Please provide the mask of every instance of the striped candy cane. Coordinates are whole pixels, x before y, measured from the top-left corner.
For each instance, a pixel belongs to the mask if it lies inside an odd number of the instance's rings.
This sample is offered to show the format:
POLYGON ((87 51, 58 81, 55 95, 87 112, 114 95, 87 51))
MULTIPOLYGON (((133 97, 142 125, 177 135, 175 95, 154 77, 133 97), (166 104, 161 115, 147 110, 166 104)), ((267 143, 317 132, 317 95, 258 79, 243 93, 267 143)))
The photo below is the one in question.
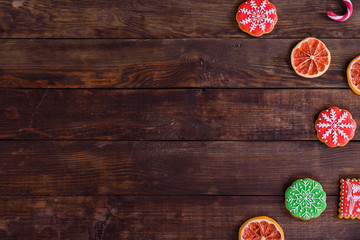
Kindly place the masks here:
POLYGON ((343 0, 343 1, 346 5, 347 6, 347 10, 346 14, 342 16, 336 15, 336 14, 332 12, 328 12, 328 17, 336 21, 346 21, 352 14, 353 10, 353 6, 350 0, 343 0))

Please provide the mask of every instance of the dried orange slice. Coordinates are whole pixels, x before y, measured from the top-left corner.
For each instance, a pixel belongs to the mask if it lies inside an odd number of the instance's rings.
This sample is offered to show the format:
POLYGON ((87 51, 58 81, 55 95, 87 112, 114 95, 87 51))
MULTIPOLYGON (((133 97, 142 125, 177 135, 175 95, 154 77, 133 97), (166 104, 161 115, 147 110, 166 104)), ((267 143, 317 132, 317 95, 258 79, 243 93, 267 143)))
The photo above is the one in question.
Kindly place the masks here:
POLYGON ((252 218, 248 220, 240 227, 239 234, 239 240, 284 240, 284 233, 282 229, 278 223, 274 220, 268 217, 264 216, 260 216, 258 217, 252 218))
POLYGON ((351 61, 347 69, 347 75, 348 83, 351 88, 356 94, 360 95, 360 56, 357 57, 351 61))
POLYGON ((329 50, 323 42, 318 39, 310 37, 303 40, 296 45, 292 51, 291 56, 291 63, 293 68, 298 75, 307 78, 313 78, 318 77, 325 73, 328 69, 330 65, 331 57, 329 50))

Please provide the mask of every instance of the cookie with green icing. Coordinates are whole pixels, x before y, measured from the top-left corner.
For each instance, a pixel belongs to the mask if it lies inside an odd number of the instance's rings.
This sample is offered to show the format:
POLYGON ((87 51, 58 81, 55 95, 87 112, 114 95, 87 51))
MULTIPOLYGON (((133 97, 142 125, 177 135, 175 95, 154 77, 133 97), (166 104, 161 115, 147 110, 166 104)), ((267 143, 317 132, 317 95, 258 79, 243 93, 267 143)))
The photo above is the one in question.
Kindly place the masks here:
POLYGON ((326 194, 323 189, 320 183, 308 178, 294 181, 292 185, 286 190, 285 197, 285 203, 286 207, 294 217, 299 218, 303 220, 307 220, 318 217, 325 209, 327 205, 326 202, 326 194))

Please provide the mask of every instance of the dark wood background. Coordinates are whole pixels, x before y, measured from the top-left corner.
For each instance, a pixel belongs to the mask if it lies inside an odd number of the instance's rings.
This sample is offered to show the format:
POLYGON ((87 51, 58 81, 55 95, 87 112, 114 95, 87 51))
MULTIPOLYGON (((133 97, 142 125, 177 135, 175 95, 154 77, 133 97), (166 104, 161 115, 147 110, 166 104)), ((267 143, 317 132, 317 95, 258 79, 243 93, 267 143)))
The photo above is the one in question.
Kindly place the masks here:
POLYGON ((320 111, 332 105, 348 109, 360 124, 360 96, 355 95, 348 86, 345 73, 348 63, 360 53, 360 2, 354 1, 354 14, 347 22, 337 23, 326 17, 327 10, 343 15, 346 6, 339 0, 312 0, 274 1, 280 19, 273 32, 260 38, 254 38, 240 31, 235 20, 236 7, 243 1, 203 0, 46 0, 0 0, 0 239, 65 239, 83 240, 142 239, 237 239, 238 228, 249 218, 263 214, 276 219, 283 228, 287 239, 360 239, 359 220, 341 220, 337 218, 340 177, 360 177, 360 133, 346 147, 331 149, 317 140, 313 124, 320 111), (326 211, 318 218, 307 222, 293 218, 284 207, 284 191, 295 179, 309 177, 321 182, 328 195, 326 211), (325 41, 332 54, 331 66, 326 74, 316 79, 299 78, 291 68, 289 54, 297 42, 310 35, 325 41))

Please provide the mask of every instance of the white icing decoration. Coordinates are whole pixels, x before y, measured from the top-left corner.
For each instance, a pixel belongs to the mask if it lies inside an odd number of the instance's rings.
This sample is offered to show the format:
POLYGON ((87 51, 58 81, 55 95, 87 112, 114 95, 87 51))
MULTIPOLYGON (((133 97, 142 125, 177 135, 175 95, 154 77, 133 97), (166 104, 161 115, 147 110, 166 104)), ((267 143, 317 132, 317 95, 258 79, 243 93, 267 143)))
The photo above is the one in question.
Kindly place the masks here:
MULTIPOLYGON (((332 142, 336 145, 340 146, 340 143, 338 143, 339 136, 346 140, 349 140, 349 137, 344 130, 345 129, 353 128, 355 127, 353 123, 343 123, 344 120, 349 116, 348 112, 346 112, 342 113, 338 118, 336 115, 336 111, 332 108, 330 111, 330 115, 327 114, 323 112, 321 115, 326 121, 327 122, 321 122, 317 123, 317 128, 323 128, 326 131, 321 135, 321 139, 325 139, 329 137, 331 134, 332 138, 332 142)), ((325 111, 328 112, 328 110, 325 111)), ((318 119, 321 120, 321 118, 318 119)), ((327 140, 324 141, 327 142, 327 140)), ((320 133, 320 129, 319 130, 320 133)))
POLYGON ((326 202, 326 195, 318 195, 313 193, 314 190, 322 190, 321 186, 314 181, 310 182, 311 181, 297 181, 297 183, 291 186, 292 191, 296 190, 295 196, 288 197, 286 200, 292 205, 296 204, 297 206, 289 210, 293 213, 298 214, 300 213, 299 217, 306 219, 310 218, 313 211, 314 211, 318 214, 323 211, 320 206, 320 202, 326 202))
POLYGON ((246 18, 238 22, 243 25, 250 24, 249 32, 253 32, 256 28, 260 28, 263 31, 265 31, 266 25, 266 23, 270 23, 273 24, 276 22, 271 18, 268 16, 275 13, 275 9, 273 8, 266 10, 266 6, 269 4, 268 0, 263 0, 260 5, 258 7, 254 0, 250 0, 250 3, 251 9, 242 8, 238 11, 248 16, 246 18))
POLYGON ((360 212, 360 209, 358 208, 355 210, 355 207, 356 203, 360 200, 360 196, 358 195, 353 195, 360 192, 360 185, 359 185, 355 183, 351 183, 350 181, 346 181, 346 184, 348 188, 348 191, 345 190, 345 193, 348 193, 345 200, 350 202, 347 204, 344 205, 349 207, 348 211, 350 215, 354 213, 354 210, 357 212, 360 212))

